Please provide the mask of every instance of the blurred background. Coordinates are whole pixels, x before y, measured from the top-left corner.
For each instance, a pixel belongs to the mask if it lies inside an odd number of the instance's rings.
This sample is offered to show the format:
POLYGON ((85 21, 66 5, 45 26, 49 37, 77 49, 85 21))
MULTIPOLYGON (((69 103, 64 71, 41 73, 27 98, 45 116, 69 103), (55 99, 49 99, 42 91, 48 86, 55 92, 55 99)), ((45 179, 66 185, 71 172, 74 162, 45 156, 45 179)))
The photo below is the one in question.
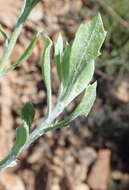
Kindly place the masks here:
MULTIPOLYGON (((66 40, 72 42, 75 33, 80 24, 90 19, 99 12, 101 13, 107 34, 106 40, 102 48, 102 54, 96 61, 96 69, 94 79, 98 81, 97 98, 93 108, 88 118, 80 117, 71 123, 71 127, 49 132, 38 140, 25 152, 18 158, 18 166, 0 173, 0 190, 129 190, 129 0, 46 0, 35 8, 29 17, 27 22, 15 48, 9 64, 14 63, 22 53, 24 49, 31 39, 37 29, 41 29, 54 40, 60 31, 66 40)), ((44 44, 43 37, 41 37, 30 59, 15 70, 11 72, 8 76, 2 83, 0 87, 0 158, 3 158, 9 151, 15 139, 15 130, 20 122, 20 110, 24 103, 31 101, 36 109, 36 116, 33 128, 37 125, 44 116, 46 112, 46 91, 44 83, 42 79, 40 65, 40 55, 44 44)), ((22 1, 18 0, 14 2, 14 0, 0 0, 0 22, 5 28, 10 36, 15 24, 18 16, 22 1)), ((55 103, 59 85, 55 65, 52 63, 53 99, 53 103, 55 103)), ((66 109, 65 114, 69 114, 78 101, 76 100, 66 109)), ((0 57, 2 56, 3 46, 3 40, 0 36, 0 57)))

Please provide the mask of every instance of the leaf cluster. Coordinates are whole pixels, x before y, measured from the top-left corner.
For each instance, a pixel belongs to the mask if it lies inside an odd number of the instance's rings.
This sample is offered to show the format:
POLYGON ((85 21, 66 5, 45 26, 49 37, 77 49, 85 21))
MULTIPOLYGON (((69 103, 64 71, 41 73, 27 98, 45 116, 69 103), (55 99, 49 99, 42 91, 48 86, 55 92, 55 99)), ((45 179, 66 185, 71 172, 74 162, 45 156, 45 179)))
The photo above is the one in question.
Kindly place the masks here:
MULTIPOLYGON (((21 126, 17 128, 16 133, 16 141, 9 154, 4 160, 0 161, 0 169, 6 168, 12 166, 16 163, 16 158, 20 153, 31 145, 35 140, 48 131, 54 129, 63 127, 69 125, 70 122, 76 118, 81 115, 87 116, 91 109, 95 100, 96 96, 96 90, 97 82, 90 84, 94 73, 95 61, 96 57, 100 55, 100 49, 106 36, 106 32, 104 30, 102 20, 100 14, 98 14, 90 21, 85 24, 81 24, 77 32, 74 40, 71 46, 68 42, 64 42, 60 33, 57 40, 53 45, 52 40, 47 36, 45 36, 45 46, 41 58, 41 67, 43 78, 45 82, 47 93, 47 99, 48 107, 46 116, 44 120, 31 132, 30 128, 34 119, 35 111, 33 105, 30 103, 25 104, 21 111, 21 117, 22 121, 21 126), (51 66, 51 51, 54 47, 54 57, 55 63, 57 67, 57 71, 60 82, 59 95, 57 99, 57 104, 53 108, 52 101, 52 89, 51 66), (63 120, 55 122, 58 118, 58 117, 71 102, 82 92, 84 92, 82 99, 79 104, 75 107, 74 111, 70 114, 63 120)), ((29 45, 19 59, 11 67, 7 68, 5 66, 6 61, 9 59, 12 50, 21 29, 21 28, 17 30, 17 28, 24 23, 27 17, 32 9, 40 0, 25 0, 24 5, 17 23, 16 28, 12 36, 12 38, 8 40, 8 38, 5 32, 1 26, 0 31, 7 42, 6 43, 6 50, 0 66, 0 75, 1 79, 5 77, 8 73, 30 57, 37 42, 40 32, 37 32, 29 45), (8 54, 7 49, 11 52, 8 54)))

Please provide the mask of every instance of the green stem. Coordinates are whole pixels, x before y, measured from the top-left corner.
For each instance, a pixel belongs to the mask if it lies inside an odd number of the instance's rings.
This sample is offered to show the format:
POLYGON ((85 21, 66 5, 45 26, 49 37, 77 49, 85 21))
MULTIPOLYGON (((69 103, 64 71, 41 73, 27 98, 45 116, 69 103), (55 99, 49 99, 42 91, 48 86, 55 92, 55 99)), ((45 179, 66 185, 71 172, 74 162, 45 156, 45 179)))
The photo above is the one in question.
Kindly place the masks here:
POLYGON ((21 32, 23 25, 24 24, 19 24, 21 25, 17 25, 13 33, 8 45, 5 50, 4 53, 2 60, 0 62, 0 70, 4 70, 3 69, 5 65, 8 61, 10 57, 14 47, 19 36, 21 32))
POLYGON ((24 150, 28 148, 33 142, 45 133, 47 132, 47 129, 51 127, 52 126, 53 126, 52 124, 57 117, 63 112, 64 108, 61 104, 57 104, 52 113, 51 116, 45 119, 44 122, 42 122, 39 126, 34 129, 35 130, 31 132, 33 133, 31 133, 28 141, 23 148, 24 150))
POLYGON ((56 124, 52 124, 57 117, 63 112, 64 108, 64 107, 61 106, 63 105, 58 104, 57 105, 53 111, 51 115, 51 117, 47 118, 42 122, 39 125, 36 129, 34 129, 30 135, 28 140, 21 150, 18 154, 18 155, 14 155, 12 151, 7 155, 7 157, 0 161, 0 170, 1 170, 5 169, 9 167, 14 167, 12 166, 16 165, 16 159, 17 161, 16 157, 22 152, 28 148, 33 142, 41 136, 45 134, 48 131, 62 127, 62 124, 65 124, 65 122, 60 122, 56 124))

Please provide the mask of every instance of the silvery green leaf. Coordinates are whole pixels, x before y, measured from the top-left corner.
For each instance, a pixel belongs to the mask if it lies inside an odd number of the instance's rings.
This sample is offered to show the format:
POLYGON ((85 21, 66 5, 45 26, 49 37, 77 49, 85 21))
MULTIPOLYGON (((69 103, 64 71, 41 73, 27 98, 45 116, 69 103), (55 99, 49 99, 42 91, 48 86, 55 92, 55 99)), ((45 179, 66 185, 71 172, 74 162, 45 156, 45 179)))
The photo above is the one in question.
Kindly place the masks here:
POLYGON ((94 60, 90 60, 92 61, 89 61, 82 71, 79 74, 79 75, 76 80, 73 86, 70 86, 72 87, 68 89, 66 94, 64 95, 63 99, 65 103, 65 105, 67 105, 76 97, 86 88, 92 79, 94 72, 95 67, 94 60))
POLYGON ((103 23, 100 14, 96 15, 91 21, 89 21, 85 24, 81 24, 77 32, 72 46, 70 60, 70 65, 69 70, 70 68, 69 74, 71 78, 74 76, 76 77, 82 68, 91 60, 95 60, 98 55, 99 57, 100 53, 100 49, 103 43, 106 36, 106 32, 104 30, 103 23))
POLYGON ((98 15, 94 17, 90 22, 89 20, 86 24, 82 24, 79 28, 76 34, 75 39, 71 48, 70 56, 69 61, 69 65, 67 73, 67 80, 68 78, 67 86, 63 92, 60 98, 61 102, 62 101, 64 100, 66 105, 67 105, 78 95, 86 88, 88 84, 91 80, 94 72, 94 61, 97 56, 100 55, 100 49, 107 33, 104 31, 103 24, 101 18, 101 17, 98 13, 98 15))
POLYGON ((24 0, 24 5, 22 9, 21 14, 18 20, 18 24, 23 24, 26 20, 31 11, 38 3, 42 1, 43 0, 24 0))
POLYGON ((88 86, 85 91, 82 99, 80 103, 76 108, 72 114, 70 115, 72 115, 72 119, 74 119, 79 116, 82 115, 87 116, 89 113, 92 107, 96 97, 96 92, 97 82, 93 83, 92 85, 88 85, 88 86))
POLYGON ((25 123, 23 124, 19 127, 16 129, 16 141, 12 149, 12 152, 14 155, 18 155, 21 151, 23 147, 27 141, 29 136, 29 129, 27 124, 25 123))
POLYGON ((68 83, 69 69, 69 63, 71 50, 71 46, 67 43, 62 56, 62 64, 61 62, 62 70, 62 79, 63 87, 65 88, 66 87, 68 83))
POLYGON ((28 126, 32 126, 31 125, 34 119, 35 114, 35 110, 32 104, 30 103, 26 103, 21 110, 21 117, 23 120, 24 121, 25 121, 28 126))
POLYGON ((36 32, 35 36, 34 37, 24 52, 18 60, 19 61, 15 61, 17 62, 15 63, 10 67, 9 68, 4 70, 4 72, 8 73, 9 71, 13 70, 22 63, 28 60, 28 59, 32 54, 38 40, 41 32, 36 32))
POLYGON ((68 78, 69 66, 69 58, 70 56, 71 46, 67 43, 65 48, 63 52, 63 39, 60 33, 57 40, 57 42, 55 44, 55 54, 57 69, 59 78, 61 83, 60 86, 60 94, 62 91, 67 85, 68 78))
POLYGON ((51 113, 52 105, 52 94, 51 90, 52 92, 51 87, 51 67, 50 63, 51 53, 52 42, 49 37, 45 37, 45 46, 42 57, 41 61, 42 65, 42 73, 44 77, 45 83, 47 90, 47 97, 48 107, 48 111, 47 116, 49 117, 51 113))
POLYGON ((57 68, 59 79, 61 82, 62 80, 62 71, 63 73, 62 66, 62 60, 63 46, 63 39, 61 34, 60 33, 57 39, 57 42, 55 44, 55 57, 56 61, 55 59, 57 67, 57 68))

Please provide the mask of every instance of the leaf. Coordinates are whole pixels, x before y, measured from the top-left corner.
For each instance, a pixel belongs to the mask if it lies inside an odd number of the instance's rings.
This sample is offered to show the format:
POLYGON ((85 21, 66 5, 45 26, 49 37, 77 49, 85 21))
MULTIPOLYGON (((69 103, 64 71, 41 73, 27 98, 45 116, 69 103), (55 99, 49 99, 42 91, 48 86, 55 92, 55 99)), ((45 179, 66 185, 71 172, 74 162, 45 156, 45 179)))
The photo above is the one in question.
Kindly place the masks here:
POLYGON ((27 125, 26 124, 25 122, 24 124, 17 128, 16 131, 16 141, 12 149, 12 153, 15 155, 18 155, 21 151, 23 147, 27 141, 29 136, 29 129, 27 125))
POLYGON ((92 107, 96 97, 96 92, 97 82, 93 83, 92 85, 88 85, 88 86, 85 91, 84 95, 80 103, 72 114, 72 119, 74 119, 79 116, 82 115, 87 116, 89 113, 92 107))
POLYGON ((66 46, 63 52, 63 39, 60 33, 57 40, 57 41, 55 45, 55 54, 57 69, 58 75, 61 83, 60 86, 60 95, 64 89, 67 85, 69 68, 69 59, 71 50, 71 46, 67 43, 66 42, 66 46))
POLYGON ((13 70, 22 63, 28 60, 28 59, 32 54, 33 51, 35 47, 39 37, 41 33, 40 31, 38 32, 37 32, 32 40, 29 45, 21 56, 18 60, 19 61, 15 61, 17 62, 15 63, 8 68, 6 68, 1 71, 0 72, 0 83, 1 81, 2 80, 6 77, 9 72, 13 70))
POLYGON ((34 49, 38 40, 41 33, 40 30, 38 33, 37 31, 34 37, 26 49, 23 54, 18 60, 19 61, 15 61, 17 62, 15 63, 10 67, 7 69, 5 69, 5 73, 6 71, 7 73, 12 70, 13 70, 22 63, 28 60, 29 57, 31 56, 34 49))
POLYGON ((64 52, 62 58, 62 64, 61 62, 62 68, 62 78, 63 86, 66 87, 68 83, 69 73, 69 60, 71 52, 71 46, 68 44, 67 44, 64 50, 64 52))
POLYGON ((62 62, 61 64, 62 60, 63 46, 63 39, 61 34, 59 34, 57 41, 55 44, 55 55, 57 68, 58 74, 60 81, 62 81, 62 71, 63 73, 62 66, 62 62))
POLYGON ((97 56, 100 55, 100 49, 107 33, 104 31, 103 24, 101 18, 99 14, 90 21, 85 24, 82 24, 79 28, 77 32, 71 49, 69 61, 69 65, 67 65, 67 81, 68 79, 67 85, 65 89, 62 93, 60 97, 60 101, 64 101, 67 106, 76 96, 77 96, 86 88, 88 84, 91 80, 94 72, 94 61, 97 56))
POLYGON ((67 93, 67 94, 63 96, 65 97, 61 97, 65 100, 65 105, 67 105, 76 97, 86 88, 92 79, 94 72, 95 67, 94 60, 91 61, 90 60, 84 68, 83 71, 80 72, 78 77, 77 78, 76 82, 74 83, 73 87, 68 89, 70 91, 66 91, 67 93))
POLYGON ((94 103, 96 96, 96 92, 97 82, 93 83, 92 85, 88 85, 88 86, 85 90, 85 92, 82 99, 80 103, 70 115, 66 121, 67 121, 67 125, 68 124, 73 120, 77 118, 79 116, 83 116, 81 115, 87 116, 89 113, 94 103))
POLYGON ((106 36, 106 32, 104 30, 103 23, 100 14, 96 15, 91 21, 89 21, 85 24, 81 24, 76 34, 75 39, 73 43, 71 52, 70 61, 70 68, 69 66, 70 71, 70 75, 72 78, 74 74, 75 77, 80 70, 82 70, 79 68, 83 68, 90 60, 95 60, 96 57, 100 55, 100 49, 103 43, 106 36))
POLYGON ((28 126, 32 126, 31 125, 34 119, 35 114, 35 110, 32 104, 30 103, 26 103, 22 109, 21 110, 21 118, 25 121, 28 126))
POLYGON ((26 20, 31 11, 38 3, 42 1, 43 0, 24 0, 24 5, 22 9, 21 14, 18 20, 18 25, 21 24, 23 24, 26 20))
POLYGON ((51 87, 51 70, 50 59, 51 55, 50 54, 51 52, 52 42, 49 37, 45 37, 45 46, 42 56, 41 60, 42 66, 42 74, 44 77, 45 83, 47 90, 47 97, 48 109, 47 116, 49 117, 51 113, 52 105, 52 94, 51 90, 52 92, 51 87))

